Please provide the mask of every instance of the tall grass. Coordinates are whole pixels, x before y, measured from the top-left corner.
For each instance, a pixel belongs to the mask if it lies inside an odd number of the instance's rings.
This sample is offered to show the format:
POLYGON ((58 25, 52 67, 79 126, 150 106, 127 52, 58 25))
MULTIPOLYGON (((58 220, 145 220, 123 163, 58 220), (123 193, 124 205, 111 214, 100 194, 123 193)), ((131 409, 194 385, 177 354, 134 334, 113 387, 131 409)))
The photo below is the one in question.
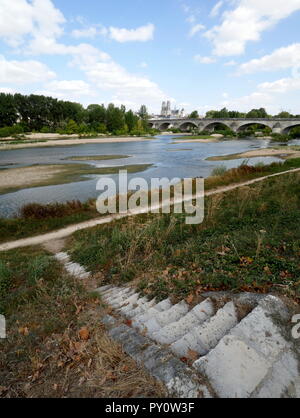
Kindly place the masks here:
POLYGON ((84 204, 78 200, 74 201, 69 201, 65 203, 61 203, 45 204, 46 205, 35 203, 31 203, 26 205, 21 208, 20 213, 21 218, 28 219, 44 219, 56 217, 58 218, 66 216, 86 210, 89 208, 88 203, 84 204))
MULTIPOLYGON (((279 284, 294 296, 300 295, 299 279, 300 275, 299 257, 300 243, 300 173, 275 177, 264 182, 206 198, 205 221, 199 225, 185 225, 185 215, 141 215, 89 230, 81 231, 75 234, 71 241, 72 259, 84 265, 90 271, 101 272, 105 278, 104 283, 119 283, 133 280, 141 286, 147 295, 163 297, 171 294, 181 297, 196 289, 219 289, 252 290, 264 292, 279 284), (263 240, 258 240, 259 231, 266 231, 263 240)), ((255 168, 243 167, 238 170, 255 172, 255 168)))

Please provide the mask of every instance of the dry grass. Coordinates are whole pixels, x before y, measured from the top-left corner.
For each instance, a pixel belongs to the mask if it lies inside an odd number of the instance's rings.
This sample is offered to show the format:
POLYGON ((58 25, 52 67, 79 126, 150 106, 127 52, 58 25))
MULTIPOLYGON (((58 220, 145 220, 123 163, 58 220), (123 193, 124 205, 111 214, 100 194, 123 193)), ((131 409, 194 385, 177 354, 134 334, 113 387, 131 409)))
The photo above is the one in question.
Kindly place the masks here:
MULTIPOLYGON (((89 281, 80 283, 65 273, 60 265, 44 251, 36 249, 27 249, 3 254, 4 265, 9 275, 9 289, 3 289, 4 304, 2 308, 7 320, 7 339, 0 341, 0 397, 9 398, 57 398, 158 397, 166 396, 162 386, 153 379, 128 356, 123 352, 121 346, 110 339, 100 321, 102 315, 109 313, 98 296, 89 292, 101 283, 101 277, 94 277, 89 281)), ((3 280, 5 271, 0 272, 3 280)))

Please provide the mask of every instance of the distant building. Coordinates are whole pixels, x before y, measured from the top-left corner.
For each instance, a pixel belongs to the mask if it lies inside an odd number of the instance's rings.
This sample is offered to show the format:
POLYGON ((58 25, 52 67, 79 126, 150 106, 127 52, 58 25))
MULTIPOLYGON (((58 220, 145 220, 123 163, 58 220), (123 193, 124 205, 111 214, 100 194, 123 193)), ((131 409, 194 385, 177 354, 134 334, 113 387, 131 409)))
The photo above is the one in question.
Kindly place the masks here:
POLYGON ((176 109, 176 108, 172 110, 171 107, 171 102, 169 101, 165 102, 165 100, 162 104, 161 112, 160 116, 164 118, 184 118, 185 116, 184 109, 178 110, 180 109, 176 109))

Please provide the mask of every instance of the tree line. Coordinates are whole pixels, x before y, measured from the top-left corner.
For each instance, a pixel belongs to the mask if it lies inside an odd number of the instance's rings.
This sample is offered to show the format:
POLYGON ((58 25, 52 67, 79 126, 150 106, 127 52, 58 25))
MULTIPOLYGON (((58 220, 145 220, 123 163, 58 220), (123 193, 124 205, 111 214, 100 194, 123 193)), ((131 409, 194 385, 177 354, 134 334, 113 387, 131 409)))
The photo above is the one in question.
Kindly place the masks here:
MULTIPOLYGON (((270 118, 300 118, 300 115, 293 115, 286 111, 282 111, 278 114, 273 116, 269 115, 264 108, 253 109, 246 113, 244 113, 237 111, 230 111, 226 108, 219 110, 211 110, 206 113, 205 118, 211 119, 230 118, 265 118, 263 119, 270 118)), ((194 119, 200 118, 198 111, 193 111, 189 116, 189 118, 194 119)))
POLYGON ((148 124, 148 115, 146 106, 142 105, 139 112, 135 113, 131 110, 126 110, 125 106, 118 107, 113 104, 107 106, 96 104, 92 104, 85 108, 80 104, 74 102, 59 100, 54 98, 41 95, 34 95, 10 94, 0 93, 0 136, 4 137, 13 134, 18 134, 35 131, 44 133, 55 132, 63 134, 108 133, 119 135, 141 135, 150 132, 148 124))

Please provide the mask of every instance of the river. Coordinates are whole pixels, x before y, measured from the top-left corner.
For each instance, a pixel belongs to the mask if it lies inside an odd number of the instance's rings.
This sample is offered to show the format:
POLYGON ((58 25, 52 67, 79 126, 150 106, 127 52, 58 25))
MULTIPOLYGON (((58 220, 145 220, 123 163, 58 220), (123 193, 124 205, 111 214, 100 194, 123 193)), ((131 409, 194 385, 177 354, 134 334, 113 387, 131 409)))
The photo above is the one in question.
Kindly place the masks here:
MULTIPOLYGON (((249 150, 267 148, 272 144, 278 146, 279 142, 273 143, 269 140, 265 140, 254 138, 216 142, 216 143, 188 143, 173 144, 175 136, 165 136, 161 135, 150 141, 138 142, 89 144, 70 146, 46 147, 27 148, 14 150, 0 151, 0 168, 13 168, 38 164, 59 164, 74 163, 74 161, 65 161, 66 157, 100 155, 127 155, 131 158, 117 160, 103 161, 91 161, 85 162, 98 167, 106 167, 136 164, 154 164, 149 169, 140 173, 128 175, 129 179, 136 177, 142 177, 149 181, 154 177, 180 178, 199 177, 208 177, 214 168, 223 165, 229 168, 239 166, 243 160, 213 161, 206 161, 206 157, 244 152, 249 150)), ((19 208, 28 203, 35 202, 41 203, 60 202, 77 199, 83 201, 97 197, 96 185, 99 175, 91 176, 87 181, 51 186, 24 189, 16 192, 0 195, 0 217, 10 217, 16 215, 19 208)), ((280 159, 272 157, 258 157, 249 159, 249 164, 255 164, 259 162, 271 163, 280 159)), ((289 144, 300 144, 300 140, 289 141, 289 144)), ((110 175, 110 177, 117 179, 117 175, 110 175)))

